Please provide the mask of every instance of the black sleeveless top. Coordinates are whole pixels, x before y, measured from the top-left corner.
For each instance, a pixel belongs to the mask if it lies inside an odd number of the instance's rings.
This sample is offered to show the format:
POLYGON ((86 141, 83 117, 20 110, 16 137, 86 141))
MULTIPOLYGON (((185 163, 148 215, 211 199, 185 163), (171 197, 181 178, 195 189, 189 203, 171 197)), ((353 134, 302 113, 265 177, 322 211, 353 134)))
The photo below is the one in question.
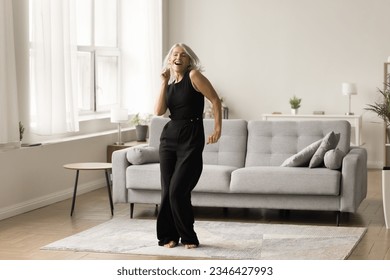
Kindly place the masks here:
POLYGON ((183 79, 177 83, 173 83, 168 86, 166 98, 166 102, 167 106, 170 111, 170 118, 173 120, 183 120, 194 119, 198 118, 202 119, 204 108, 204 96, 194 88, 191 82, 189 75, 189 70, 184 75, 183 79))

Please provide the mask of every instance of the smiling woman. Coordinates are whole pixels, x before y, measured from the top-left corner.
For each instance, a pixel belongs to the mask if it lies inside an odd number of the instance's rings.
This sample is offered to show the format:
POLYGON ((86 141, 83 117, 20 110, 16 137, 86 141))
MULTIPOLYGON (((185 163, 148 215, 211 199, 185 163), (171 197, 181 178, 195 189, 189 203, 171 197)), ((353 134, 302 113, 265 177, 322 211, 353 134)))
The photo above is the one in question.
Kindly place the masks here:
MULTIPOLYGON (((174 59, 176 55, 177 59, 180 54, 180 50, 178 47, 182 48, 181 49, 181 55, 187 57, 188 57, 191 69, 196 70, 203 72, 203 68, 201 64, 200 60, 193 50, 186 45, 182 43, 178 43, 171 47, 171 48, 164 60, 163 65, 163 69, 170 70, 171 62, 172 59, 174 59)), ((171 78, 168 82, 172 82, 174 77, 171 74, 171 78)), ((179 64, 176 62, 174 62, 174 64, 179 64)), ((180 63, 183 64, 183 62, 180 63)))
POLYGON ((161 77, 162 82, 159 97, 156 102, 155 111, 156 115, 163 115, 169 108, 171 121, 166 124, 161 134, 159 151, 162 189, 160 210, 157 220, 157 236, 159 245, 169 248, 176 247, 180 239, 188 250, 198 247, 199 241, 193 227, 194 221, 191 200, 191 191, 195 188, 203 169, 202 153, 204 148, 205 140, 203 121, 204 101, 205 97, 212 102, 215 116, 214 132, 208 137, 207 144, 217 143, 221 135, 221 102, 209 80, 200 73, 201 67, 200 61, 194 52, 184 44, 176 44, 170 50, 164 61, 164 65, 161 77))

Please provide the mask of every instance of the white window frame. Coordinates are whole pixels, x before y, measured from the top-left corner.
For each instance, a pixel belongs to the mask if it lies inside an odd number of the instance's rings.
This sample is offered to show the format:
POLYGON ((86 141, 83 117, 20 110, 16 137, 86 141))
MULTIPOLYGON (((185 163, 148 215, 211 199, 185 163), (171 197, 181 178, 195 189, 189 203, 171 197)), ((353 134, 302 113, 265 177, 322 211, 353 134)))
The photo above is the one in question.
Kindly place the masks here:
MULTIPOLYGON (((112 107, 117 105, 121 103, 120 89, 121 81, 120 83, 121 75, 121 55, 119 47, 120 24, 120 6, 119 8, 120 2, 119 0, 109 0, 112 1, 116 1, 116 47, 104 47, 95 45, 95 24, 94 11, 91 12, 91 45, 77 45, 78 52, 86 52, 91 54, 91 66, 90 93, 91 106, 88 110, 84 110, 79 107, 79 116, 82 120, 89 119, 88 116, 92 118, 99 114, 107 114, 112 107), (105 106, 98 108, 97 104, 98 84, 98 75, 97 71, 96 62, 97 57, 116 57, 118 62, 117 69, 116 94, 116 100, 115 104, 108 104, 105 106)), ((92 1, 92 9, 94 9, 94 1, 92 1)))
POLYGON ((91 91, 90 94, 91 106, 90 110, 85 110, 79 109, 79 116, 85 116, 93 114, 105 113, 109 111, 112 106, 119 104, 121 99, 120 92, 121 62, 121 57, 119 48, 92 47, 88 46, 78 46, 78 52, 89 53, 91 54, 91 68, 90 87, 91 91), (96 62, 97 57, 116 57, 118 61, 117 78, 116 84, 117 92, 115 93, 116 97, 116 104, 109 104, 105 106, 98 108, 97 103, 98 79, 98 75, 97 71, 96 62))

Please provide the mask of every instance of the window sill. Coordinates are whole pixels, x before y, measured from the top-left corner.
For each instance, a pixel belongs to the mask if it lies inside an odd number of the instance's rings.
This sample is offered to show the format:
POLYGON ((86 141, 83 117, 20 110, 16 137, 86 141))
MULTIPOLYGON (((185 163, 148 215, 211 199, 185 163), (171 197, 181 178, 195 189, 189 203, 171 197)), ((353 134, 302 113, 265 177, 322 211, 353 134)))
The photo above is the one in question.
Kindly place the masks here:
POLYGON ((110 113, 104 112, 106 113, 96 113, 80 115, 79 116, 78 118, 79 122, 82 122, 94 120, 106 119, 110 119, 110 113))
MULTIPOLYGON (((85 134, 81 135, 71 136, 44 141, 40 144, 45 145, 62 143, 66 142, 73 141, 81 140, 90 138, 102 136, 113 134, 117 134, 119 130, 115 129, 113 130, 111 130, 93 133, 85 134)), ((122 133, 128 131, 134 130, 134 128, 123 128, 121 129, 122 133)))
MULTIPOLYGON (((84 134, 80 135, 63 137, 39 142, 29 143, 25 143, 21 144, 24 146, 0 146, 0 153, 5 152, 19 150, 28 149, 42 146, 49 145, 58 144, 72 141, 76 141, 90 138, 104 136, 106 135, 117 134, 118 132, 117 128, 113 130, 109 130, 100 132, 84 134)), ((135 130, 134 126, 128 128, 122 128, 122 133, 125 132, 135 130)))

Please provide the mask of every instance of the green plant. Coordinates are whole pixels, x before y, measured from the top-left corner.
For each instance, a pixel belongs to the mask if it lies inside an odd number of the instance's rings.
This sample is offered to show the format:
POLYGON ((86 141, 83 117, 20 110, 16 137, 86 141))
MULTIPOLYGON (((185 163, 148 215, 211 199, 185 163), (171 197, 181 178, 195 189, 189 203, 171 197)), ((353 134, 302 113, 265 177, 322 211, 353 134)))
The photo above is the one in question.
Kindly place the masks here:
POLYGON ((141 115, 140 113, 136 113, 130 120, 130 123, 135 126, 142 125, 148 125, 152 116, 151 114, 145 114, 141 115))
POLYGON ((302 99, 297 97, 295 95, 291 98, 290 98, 289 102, 291 106, 292 109, 296 109, 300 108, 300 104, 302 99))
POLYGON ((390 127, 390 83, 385 83, 384 86, 384 90, 382 90, 378 88, 378 92, 382 95, 383 98, 381 102, 376 102, 373 104, 367 104, 367 108, 364 108, 365 110, 375 112, 378 116, 379 117, 385 121, 387 127, 390 127))

